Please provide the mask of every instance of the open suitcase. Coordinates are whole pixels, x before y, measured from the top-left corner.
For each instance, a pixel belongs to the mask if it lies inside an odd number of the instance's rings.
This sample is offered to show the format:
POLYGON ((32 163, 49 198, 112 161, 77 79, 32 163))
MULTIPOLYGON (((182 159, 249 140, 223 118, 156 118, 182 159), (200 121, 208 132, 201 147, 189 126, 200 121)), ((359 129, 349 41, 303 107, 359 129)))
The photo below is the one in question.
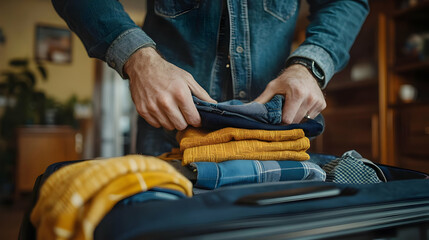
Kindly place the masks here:
MULTIPOLYGON (((224 187, 198 194, 193 197, 171 201, 155 201, 115 206, 103 219, 94 231, 94 239, 206 239, 429 239, 429 179, 427 174, 389 166, 379 165, 389 182, 374 184, 341 184, 307 181, 252 184, 224 187)), ((36 181, 33 194, 35 204, 40 186, 51 173, 63 166, 74 162, 52 164, 36 181)), ((35 239, 35 230, 28 218, 31 208, 24 218, 20 233, 20 239, 24 240, 35 239)))

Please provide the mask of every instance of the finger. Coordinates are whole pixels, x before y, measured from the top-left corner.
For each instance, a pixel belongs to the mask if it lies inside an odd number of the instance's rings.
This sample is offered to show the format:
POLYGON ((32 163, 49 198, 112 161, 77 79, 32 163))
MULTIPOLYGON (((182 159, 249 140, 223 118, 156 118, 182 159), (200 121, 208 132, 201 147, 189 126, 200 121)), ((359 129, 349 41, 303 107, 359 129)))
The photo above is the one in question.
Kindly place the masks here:
POLYGON ((200 118, 198 112, 195 107, 192 97, 190 89, 186 88, 180 89, 175 92, 173 96, 173 100, 164 107, 167 109, 169 109, 168 116, 174 125, 177 130, 182 130, 186 128, 189 124, 195 126, 199 126, 200 122, 200 118), (168 106, 173 106, 172 108, 168 106))
POLYGON ((175 102, 176 102, 181 114, 184 118, 186 123, 195 127, 199 127, 201 122, 200 116, 197 110, 193 101, 190 89, 187 89, 183 91, 177 91, 175 95, 175 102))
POLYGON ((317 103, 312 96, 307 96, 303 101, 297 112, 293 121, 293 122, 297 123, 302 121, 303 119, 308 117, 309 115, 310 119, 313 115, 312 114, 312 109, 314 109, 317 107, 317 103))
MULTIPOLYGON (((165 128, 169 130, 177 129, 182 130, 188 126, 180 111, 177 105, 177 101, 175 101, 171 95, 165 95, 157 99, 156 105, 151 105, 150 111, 152 115, 156 115, 157 119, 161 124, 165 128)), ((176 95, 179 91, 176 91, 176 95)))
POLYGON ((151 111, 151 113, 152 117, 156 119, 162 127, 168 130, 173 130, 175 129, 174 125, 169 119, 164 112, 159 109, 157 110, 151 111))
POLYGON ((161 126, 161 125, 155 118, 150 115, 148 115, 145 117, 142 116, 145 120, 147 122, 152 126, 156 128, 160 128, 161 126))
POLYGON ((270 101, 277 93, 274 91, 272 89, 269 84, 267 87, 260 96, 255 99, 254 102, 258 102, 259 103, 264 104, 270 101))
POLYGON ((313 119, 322 111, 318 110, 321 108, 316 105, 313 106, 313 107, 309 109, 306 115, 307 115, 312 119, 313 119))
POLYGON ((311 112, 310 114, 308 106, 303 104, 304 105, 301 105, 297 112, 293 121, 293 123, 298 123, 302 121, 305 118, 309 116, 312 117, 311 112))
POLYGON ((173 125, 175 129, 180 130, 182 130, 186 128, 188 124, 187 123, 187 122, 182 114, 182 113, 177 105, 174 105, 166 111, 166 115, 169 120, 173 125))
POLYGON ((321 101, 317 101, 314 103, 312 105, 309 109, 307 113, 311 118, 315 118, 316 116, 320 114, 321 110, 322 112, 326 106, 326 103, 324 99, 319 100, 321 101))
MULTIPOLYGON (((300 101, 294 101, 285 96, 285 102, 283 107, 282 120, 285 124, 298 123, 295 121, 296 117, 296 116, 302 104, 302 100, 300 101)), ((303 115, 300 117, 304 117, 304 114, 300 113, 298 113, 303 115)))
POLYGON ((209 94, 196 82, 192 76, 187 79, 187 83, 191 91, 195 96, 201 100, 208 102, 215 103, 217 103, 217 101, 211 98, 209 94))
POLYGON ((201 119, 199 114, 193 102, 191 97, 183 99, 183 102, 180 102, 180 103, 179 107, 181 112, 186 120, 187 123, 195 127, 200 127, 201 125, 201 119))
POLYGON ((160 128, 161 126, 159 122, 153 117, 147 109, 144 104, 135 104, 136 108, 136 110, 141 117, 148 123, 152 126, 156 128, 160 128))
POLYGON ((170 130, 170 131, 175 129, 174 124, 163 114, 159 114, 158 113, 157 118, 160 123, 162 127, 168 130, 170 130))

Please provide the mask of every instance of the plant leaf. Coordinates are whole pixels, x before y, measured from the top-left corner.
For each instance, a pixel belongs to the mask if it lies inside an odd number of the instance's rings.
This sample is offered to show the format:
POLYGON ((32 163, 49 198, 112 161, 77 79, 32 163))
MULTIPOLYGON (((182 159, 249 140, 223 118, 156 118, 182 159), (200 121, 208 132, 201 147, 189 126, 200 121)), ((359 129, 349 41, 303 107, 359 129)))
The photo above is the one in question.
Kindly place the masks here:
POLYGON ((29 62, 28 59, 14 59, 10 60, 9 64, 12 66, 17 67, 27 67, 29 62))
POLYGON ((46 81, 48 76, 47 73, 46 68, 44 66, 40 65, 38 65, 37 68, 42 77, 43 80, 46 81))
POLYGON ((22 81, 19 81, 18 83, 17 81, 14 87, 15 88, 19 87, 19 89, 21 93, 23 92, 27 92, 29 90, 29 86, 26 82, 22 81))
POLYGON ((7 83, 0 83, 0 93, 1 93, 0 95, 6 94, 7 90, 8 90, 8 86, 7 83))
POLYGON ((40 103, 44 103, 46 98, 46 97, 45 93, 41 91, 38 91, 34 93, 34 97, 33 95, 35 101, 40 103))
POLYGON ((23 73, 24 77, 25 75, 26 81, 29 85, 31 88, 35 88, 34 87, 36 83, 36 78, 34 74, 30 71, 24 71, 23 73))

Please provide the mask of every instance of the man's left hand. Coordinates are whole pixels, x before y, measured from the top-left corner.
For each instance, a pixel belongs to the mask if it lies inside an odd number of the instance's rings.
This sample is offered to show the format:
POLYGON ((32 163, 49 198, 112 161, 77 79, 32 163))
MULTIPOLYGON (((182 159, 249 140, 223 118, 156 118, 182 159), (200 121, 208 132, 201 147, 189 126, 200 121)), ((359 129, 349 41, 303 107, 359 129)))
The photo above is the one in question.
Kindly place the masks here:
POLYGON ((316 117, 327 106, 322 92, 316 80, 310 72, 303 66, 298 64, 294 64, 285 69, 280 76, 270 82, 262 94, 254 100, 256 102, 265 103, 271 100, 274 95, 284 95, 285 99, 282 116, 282 122, 288 124, 301 122, 303 118, 308 116, 312 118, 316 117))

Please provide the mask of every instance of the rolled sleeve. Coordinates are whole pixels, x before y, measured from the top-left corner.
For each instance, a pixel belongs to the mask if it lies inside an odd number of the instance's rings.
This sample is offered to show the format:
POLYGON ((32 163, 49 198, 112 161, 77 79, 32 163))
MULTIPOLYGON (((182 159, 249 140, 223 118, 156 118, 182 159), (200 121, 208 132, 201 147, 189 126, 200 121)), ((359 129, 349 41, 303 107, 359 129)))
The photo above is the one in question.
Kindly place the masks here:
POLYGON ((325 75, 325 82, 322 87, 324 89, 334 74, 344 68, 347 64, 350 58, 349 51, 360 29, 368 14, 369 10, 368 0, 344 0, 340 1, 334 0, 307 0, 310 6, 309 10, 310 14, 308 18, 310 22, 306 29, 306 39, 301 45, 293 54, 295 56, 307 57, 315 61, 322 69, 325 75))
POLYGON ((320 47, 316 45, 309 44, 307 45, 302 45, 297 48, 290 56, 289 58, 296 57, 302 57, 314 60, 317 64, 322 70, 324 74, 325 78, 325 80, 323 84, 322 89, 324 89, 329 81, 335 73, 335 67, 334 62, 329 53, 321 47, 320 47))
POLYGON ((112 43, 109 47, 106 54, 106 61, 110 67, 114 68, 120 75, 124 79, 129 77, 123 72, 124 65, 134 52, 141 48, 146 47, 151 47, 155 48, 156 44, 144 31, 139 28, 133 28, 125 31, 118 36, 112 43))

